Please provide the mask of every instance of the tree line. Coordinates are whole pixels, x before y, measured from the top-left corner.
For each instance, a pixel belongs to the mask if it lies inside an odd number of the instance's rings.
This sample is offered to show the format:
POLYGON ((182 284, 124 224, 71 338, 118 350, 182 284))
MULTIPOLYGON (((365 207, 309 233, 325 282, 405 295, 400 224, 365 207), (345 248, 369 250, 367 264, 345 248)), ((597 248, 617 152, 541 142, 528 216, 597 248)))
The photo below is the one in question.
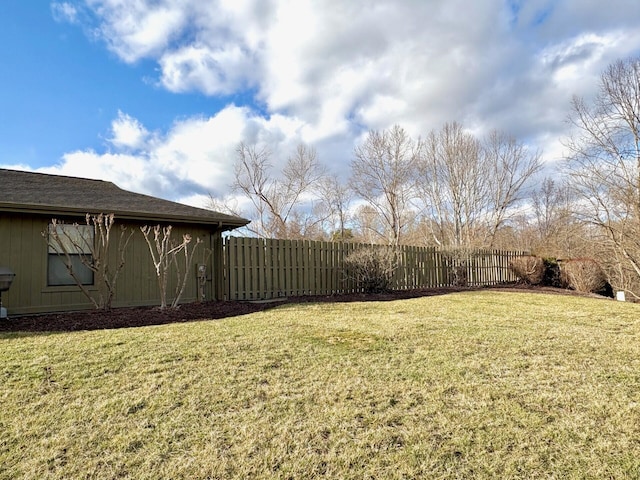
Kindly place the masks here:
POLYGON ((237 148, 233 193, 251 207, 242 209, 230 198, 211 198, 211 208, 250 218, 249 234, 271 238, 300 238, 385 244, 436 245, 446 248, 500 248, 528 250, 542 256, 560 258, 593 257, 603 264, 613 286, 640 297, 640 57, 614 62, 601 74, 596 98, 588 101, 576 96, 570 102, 569 120, 573 134, 563 140, 567 153, 555 170, 543 169, 540 151, 505 133, 496 130, 480 138, 455 121, 414 139, 400 124, 385 130, 371 130, 353 150, 348 179, 329 173, 312 146, 300 144, 281 169, 275 168, 274 155, 265 145, 240 143, 237 148))
POLYGON ((253 222, 246 228, 254 235, 271 238, 301 238, 331 240, 355 240, 392 245, 407 244, 419 245, 430 244, 459 247, 494 246, 501 231, 510 221, 527 195, 527 185, 542 168, 541 155, 504 133, 495 131, 480 140, 468 132, 458 123, 449 123, 424 138, 412 138, 403 127, 396 125, 387 130, 369 132, 363 142, 354 149, 350 178, 344 179, 330 174, 318 159, 315 148, 300 144, 279 172, 274 168, 271 153, 265 146, 243 144, 238 145, 233 191, 250 201, 250 210, 232 209, 227 199, 211 199, 212 208, 248 217, 253 222))

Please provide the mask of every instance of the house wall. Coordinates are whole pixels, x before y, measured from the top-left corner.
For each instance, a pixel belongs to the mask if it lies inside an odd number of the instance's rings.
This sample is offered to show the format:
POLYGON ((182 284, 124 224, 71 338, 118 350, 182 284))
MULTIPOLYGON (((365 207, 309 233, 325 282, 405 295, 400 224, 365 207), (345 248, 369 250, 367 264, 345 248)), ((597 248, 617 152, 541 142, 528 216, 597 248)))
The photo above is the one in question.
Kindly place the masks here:
MULTIPOLYGON (((10 267, 16 275, 10 290, 2 293, 2 301, 10 316, 25 314, 88 309, 94 308, 77 286, 47 287, 47 242, 41 233, 47 230, 51 217, 39 215, 0 212, 0 266, 10 267)), ((117 280, 114 307, 149 305, 159 305, 160 299, 157 278, 148 247, 140 230, 141 223, 119 221, 117 217, 111 232, 111 265, 116 260, 118 239, 120 235, 120 224, 133 229, 134 234, 125 253, 125 265, 117 280)), ((195 245, 195 238, 199 237, 204 241, 198 248, 189 268, 188 282, 180 303, 196 301, 198 297, 197 265, 206 261, 207 269, 207 280, 204 284, 205 300, 215 299, 219 290, 216 280, 220 275, 214 269, 222 267, 221 254, 216 247, 220 244, 220 234, 208 226, 196 225, 174 225, 171 237, 180 242, 184 233, 190 233, 194 239, 190 245, 195 245)), ((173 297, 176 277, 172 270, 167 298, 169 303, 173 297)), ((65 223, 84 223, 84 218, 64 218, 65 223)))

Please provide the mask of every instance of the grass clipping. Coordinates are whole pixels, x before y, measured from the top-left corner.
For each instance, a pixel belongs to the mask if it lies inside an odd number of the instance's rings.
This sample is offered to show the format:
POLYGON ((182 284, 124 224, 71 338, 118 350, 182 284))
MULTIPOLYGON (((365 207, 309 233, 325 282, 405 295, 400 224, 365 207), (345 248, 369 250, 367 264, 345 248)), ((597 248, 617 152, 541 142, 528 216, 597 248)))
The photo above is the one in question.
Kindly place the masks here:
POLYGON ((217 478, 435 478, 634 478, 640 471, 640 329, 637 305, 581 298, 516 293, 470 292, 393 302, 283 306, 269 311, 232 319, 130 329, 47 335, 5 334, 0 337, 0 478, 217 478))

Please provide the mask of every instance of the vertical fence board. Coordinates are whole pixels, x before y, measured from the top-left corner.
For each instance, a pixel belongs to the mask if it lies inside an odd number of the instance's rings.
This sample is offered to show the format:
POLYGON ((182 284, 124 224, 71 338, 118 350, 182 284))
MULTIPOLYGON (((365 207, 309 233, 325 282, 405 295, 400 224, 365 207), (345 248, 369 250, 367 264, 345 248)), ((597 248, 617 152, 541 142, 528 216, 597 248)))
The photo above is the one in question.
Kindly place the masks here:
MULTIPOLYGON (((350 253, 372 245, 351 243, 229 237, 224 240, 223 261, 223 298, 233 300, 267 299, 290 295, 326 295, 358 292, 358 286, 345 270, 344 262, 350 253)), ((466 270, 468 286, 490 285, 516 280, 515 276, 508 270, 509 263, 513 258, 528 253, 519 251, 480 250, 456 254, 458 260, 454 262, 452 254, 435 247, 401 246, 398 252, 398 266, 393 279, 393 288, 402 290, 451 286, 454 278, 452 268, 456 263, 466 270)))

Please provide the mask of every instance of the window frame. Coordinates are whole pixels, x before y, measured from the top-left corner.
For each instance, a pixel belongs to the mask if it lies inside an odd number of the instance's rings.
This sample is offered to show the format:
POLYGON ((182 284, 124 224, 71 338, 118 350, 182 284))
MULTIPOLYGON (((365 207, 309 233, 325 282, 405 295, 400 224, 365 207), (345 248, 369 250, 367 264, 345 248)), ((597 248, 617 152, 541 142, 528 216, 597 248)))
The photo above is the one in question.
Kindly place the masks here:
POLYGON ((92 251, 95 240, 95 233, 93 228, 88 225, 56 223, 55 227, 63 245, 63 249, 53 243, 49 237, 54 227, 54 223, 48 223, 46 287, 68 287, 77 286, 78 282, 72 277, 66 266, 68 254, 75 272, 76 272, 82 286, 90 287, 95 285, 95 279, 94 272, 83 263, 83 258, 91 259, 92 251), (66 248, 67 253, 63 252, 66 248))

